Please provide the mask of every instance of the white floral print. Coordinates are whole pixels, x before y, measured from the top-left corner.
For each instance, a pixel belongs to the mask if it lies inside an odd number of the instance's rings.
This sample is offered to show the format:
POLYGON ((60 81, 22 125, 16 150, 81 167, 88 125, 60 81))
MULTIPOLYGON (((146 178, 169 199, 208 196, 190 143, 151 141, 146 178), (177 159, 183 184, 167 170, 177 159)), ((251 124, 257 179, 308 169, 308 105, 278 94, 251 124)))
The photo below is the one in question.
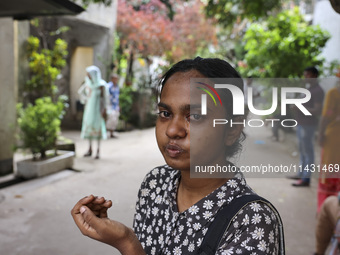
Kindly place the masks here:
POLYGON ((257 211, 261 210, 261 206, 256 202, 254 202, 250 204, 251 209, 256 212, 259 212, 257 211))
POLYGON ((188 210, 190 214, 195 215, 199 212, 199 208, 195 205, 193 206, 188 209, 188 210))
POLYGON ((254 233, 253 231, 252 234, 253 239, 257 239, 261 240, 264 236, 264 229, 262 228, 255 227, 254 233))
POLYGON ((259 246, 257 246, 260 251, 265 251, 266 250, 266 246, 267 246, 265 241, 263 240, 261 240, 258 245, 259 246))
POLYGON ((262 216, 260 214, 256 213, 252 218, 251 222, 254 224, 260 223, 261 221, 262 216))
MULTIPOLYGON (((177 190, 180 179, 180 172, 166 165, 153 169, 145 178, 140 189, 136 206, 136 212, 134 220, 134 230, 144 249, 146 254, 165 255, 187 255, 196 254, 206 234, 208 229, 217 213, 222 207, 226 206, 234 199, 241 196, 254 193, 248 185, 242 175, 238 174, 206 197, 201 200, 184 212, 179 212, 177 205, 177 190)), ((216 253, 217 255, 250 254, 264 255, 265 254, 278 254, 279 240, 278 221, 275 214, 268 206, 261 202, 252 202, 244 207, 234 218, 221 241, 216 253)))
POLYGON ((212 208, 214 204, 215 203, 211 200, 206 200, 205 202, 204 200, 203 207, 204 208, 208 210, 212 209, 212 208))

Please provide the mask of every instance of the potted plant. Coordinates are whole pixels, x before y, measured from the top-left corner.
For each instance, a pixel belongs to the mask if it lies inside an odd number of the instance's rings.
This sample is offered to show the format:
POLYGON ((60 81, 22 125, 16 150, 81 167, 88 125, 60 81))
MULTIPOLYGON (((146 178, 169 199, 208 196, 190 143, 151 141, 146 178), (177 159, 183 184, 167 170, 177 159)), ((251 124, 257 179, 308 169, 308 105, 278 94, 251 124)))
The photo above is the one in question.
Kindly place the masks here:
POLYGON ((20 147, 29 150, 33 155, 32 159, 17 162, 17 167, 16 176, 26 178, 31 178, 43 176, 67 168, 71 168, 73 164, 74 152, 61 152, 56 150, 56 143, 60 130, 61 120, 65 112, 67 105, 67 97, 62 95, 57 96, 57 86, 54 84, 61 70, 66 64, 65 59, 67 55, 67 43, 61 39, 54 40, 54 46, 49 49, 46 41, 41 44, 39 38, 31 36, 28 40, 28 47, 27 49, 31 79, 26 83, 24 103, 17 104, 19 136, 20 147))
POLYGON ((72 167, 73 163, 74 152, 57 152, 56 147, 56 143, 60 128, 61 120, 64 114, 65 102, 66 98, 60 96, 58 102, 54 103, 50 97, 43 97, 35 100, 35 104, 30 104, 23 109, 22 104, 18 104, 17 108, 18 112, 18 126, 20 129, 19 136, 22 143, 21 147, 25 149, 29 149, 33 156, 32 159, 17 162, 17 171, 16 175, 20 177, 29 178, 39 177, 45 175, 64 169, 72 167), (52 150, 51 154, 46 153, 50 150, 52 150))

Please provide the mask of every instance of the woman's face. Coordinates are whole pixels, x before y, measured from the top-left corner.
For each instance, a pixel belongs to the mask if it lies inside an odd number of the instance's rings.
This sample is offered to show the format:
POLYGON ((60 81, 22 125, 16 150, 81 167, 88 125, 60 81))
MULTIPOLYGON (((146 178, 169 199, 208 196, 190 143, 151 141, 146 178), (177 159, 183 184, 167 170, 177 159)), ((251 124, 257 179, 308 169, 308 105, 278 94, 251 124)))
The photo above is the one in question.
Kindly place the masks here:
POLYGON ((91 81, 92 79, 90 73, 87 72, 87 76, 91 81))
POLYGON ((213 119, 227 118, 224 107, 215 107, 214 102, 208 98, 207 103, 207 115, 201 116, 201 97, 202 91, 196 88, 196 85, 190 85, 190 78, 206 78, 196 70, 185 72, 178 72, 172 75, 167 81, 163 88, 159 105, 159 116, 156 125, 156 137, 159 148, 167 164, 175 169, 183 171, 190 171, 190 165, 208 165, 225 164, 225 146, 231 144, 236 140, 230 134, 226 125, 218 125, 213 128, 213 119))

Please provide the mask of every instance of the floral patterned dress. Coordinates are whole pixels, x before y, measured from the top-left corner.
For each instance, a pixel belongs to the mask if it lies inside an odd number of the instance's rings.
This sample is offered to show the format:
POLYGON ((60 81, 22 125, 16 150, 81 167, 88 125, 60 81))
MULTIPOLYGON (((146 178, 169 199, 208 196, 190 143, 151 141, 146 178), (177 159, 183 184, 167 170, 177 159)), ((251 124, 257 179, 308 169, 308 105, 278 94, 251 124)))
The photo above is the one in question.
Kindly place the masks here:
MULTIPOLYGON (((237 174, 234 178, 229 180, 223 185, 185 211, 179 213, 176 201, 177 191, 180 178, 180 172, 166 165, 154 169, 147 174, 141 186, 136 207, 136 212, 134 220, 134 230, 142 245, 147 255, 161 254, 166 255, 176 255, 197 254, 198 250, 209 227, 213 221, 216 214, 222 207, 228 204, 235 198, 254 193, 248 185, 241 174, 237 174)), ((229 228, 226 232, 220 243, 216 254, 222 255, 237 254, 279 254, 279 222, 276 215, 272 209, 264 203, 260 202, 252 202, 242 209, 234 218, 229 228)))

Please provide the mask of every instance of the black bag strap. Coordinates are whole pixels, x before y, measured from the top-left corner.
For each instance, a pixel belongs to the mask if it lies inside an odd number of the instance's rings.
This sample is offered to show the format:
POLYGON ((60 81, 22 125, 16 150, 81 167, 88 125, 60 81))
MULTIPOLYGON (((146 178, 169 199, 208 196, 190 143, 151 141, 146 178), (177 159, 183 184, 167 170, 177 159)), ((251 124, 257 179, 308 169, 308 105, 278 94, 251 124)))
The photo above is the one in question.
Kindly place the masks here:
POLYGON ((245 195, 232 200, 230 204, 229 204, 223 208, 217 213, 215 218, 208 230, 198 252, 198 255, 215 255, 221 240, 224 234, 229 227, 230 224, 233 219, 241 209, 251 202, 258 201, 264 202, 266 204, 274 211, 279 222, 280 244, 280 248, 279 255, 285 255, 283 226, 282 221, 279 214, 274 206, 270 202, 263 198, 255 194, 245 195))

